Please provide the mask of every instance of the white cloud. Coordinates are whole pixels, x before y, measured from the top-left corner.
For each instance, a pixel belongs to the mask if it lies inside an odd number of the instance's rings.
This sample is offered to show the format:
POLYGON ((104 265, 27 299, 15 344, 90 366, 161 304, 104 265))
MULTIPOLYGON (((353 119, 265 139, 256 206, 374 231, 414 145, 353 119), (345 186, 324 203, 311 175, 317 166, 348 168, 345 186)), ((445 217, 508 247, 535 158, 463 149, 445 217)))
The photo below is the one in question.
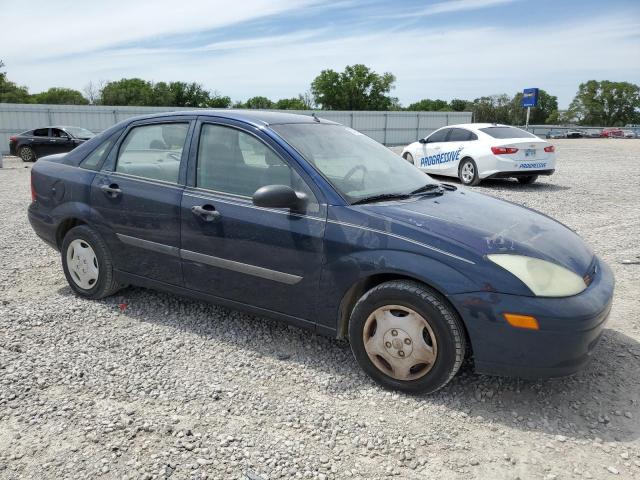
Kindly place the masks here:
POLYGON ((560 107, 567 107, 581 82, 593 78, 640 82, 640 66, 638 62, 640 19, 632 15, 598 17, 578 17, 563 23, 549 23, 531 28, 515 26, 457 27, 394 29, 342 36, 328 32, 321 24, 318 29, 292 30, 291 34, 218 42, 199 47, 125 49, 12 65, 9 70, 10 78, 36 91, 53 86, 67 86, 80 89, 90 80, 111 80, 135 76, 157 81, 185 80, 201 82, 207 87, 239 100, 255 95, 265 95, 275 99, 294 96, 308 89, 313 78, 324 68, 342 70, 347 64, 364 63, 379 72, 389 71, 398 76, 394 93, 405 105, 423 98, 471 98, 496 93, 513 93, 525 87, 540 87, 559 97, 560 107))
POLYGON ((25 60, 42 59, 90 51, 141 40, 147 40, 162 36, 184 34, 219 28, 296 9, 300 9, 318 2, 318 0, 196 0, 177 2, 173 0, 136 1, 122 0, 75 2, 71 0, 59 0, 55 2, 40 0, 30 0, 27 7, 24 2, 3 2, 0 36, 3 45, 13 45, 2 55, 6 63, 18 64, 25 60))
POLYGON ((441 2, 430 5, 425 8, 417 10, 413 12, 394 15, 395 18, 402 17, 407 17, 428 16, 446 13, 475 10, 483 9, 517 1, 518 0, 448 0, 450 1, 441 2))

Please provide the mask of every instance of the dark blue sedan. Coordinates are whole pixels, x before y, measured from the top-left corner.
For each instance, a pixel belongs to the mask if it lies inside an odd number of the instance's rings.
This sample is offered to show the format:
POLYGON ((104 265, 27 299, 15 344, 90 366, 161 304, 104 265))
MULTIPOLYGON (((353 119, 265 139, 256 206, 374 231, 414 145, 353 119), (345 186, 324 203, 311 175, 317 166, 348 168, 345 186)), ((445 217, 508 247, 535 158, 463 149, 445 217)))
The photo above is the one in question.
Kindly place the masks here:
POLYGON ((28 216, 36 234, 61 253, 64 272, 71 288, 80 296, 98 300, 129 284, 170 291, 285 321, 325 335, 349 339, 356 360, 371 377, 385 387, 413 392, 433 392, 454 377, 466 355, 472 357, 476 372, 527 377, 559 376, 573 373, 586 363, 603 329, 611 304, 615 282, 610 270, 573 231, 543 214, 446 183, 438 183, 381 145, 353 129, 313 117, 253 111, 199 111, 138 117, 118 124, 69 153, 42 158, 32 169, 32 198, 28 216))

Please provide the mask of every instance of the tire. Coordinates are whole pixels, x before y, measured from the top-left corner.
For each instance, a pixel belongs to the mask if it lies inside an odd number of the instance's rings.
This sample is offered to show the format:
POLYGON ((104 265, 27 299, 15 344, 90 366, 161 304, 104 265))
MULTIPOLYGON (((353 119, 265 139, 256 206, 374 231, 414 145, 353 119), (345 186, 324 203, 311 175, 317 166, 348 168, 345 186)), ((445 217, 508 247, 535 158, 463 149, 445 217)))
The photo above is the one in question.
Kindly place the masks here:
POLYGON ((459 178, 462 184, 468 186, 475 186, 480 183, 480 179, 478 175, 478 171, 477 166, 474 160, 468 157, 463 159, 460 163, 459 168, 459 178))
POLYGON ((349 322, 349 339, 354 356, 361 367, 372 379, 385 388, 413 393, 432 393, 446 385, 457 373, 464 359, 466 350, 466 335, 461 320, 440 294, 418 282, 406 280, 394 280, 379 285, 365 293, 355 305, 349 322))
POLYGON ((408 162, 413 165, 415 165, 413 156, 411 155, 413 154, 406 152, 403 158, 408 162))
POLYGON ((539 175, 533 175, 529 176, 517 177, 517 179, 520 184, 527 185, 532 184, 537 180, 538 176, 539 175))
POLYGON ((61 254, 64 273, 69 285, 76 294, 84 298, 99 299, 112 295, 122 287, 114 280, 112 256, 104 240, 91 228, 86 225, 81 225, 73 228, 67 232, 62 243, 61 254))
POLYGON ((27 146, 23 146, 19 149, 18 154, 18 155, 22 160, 24 162, 34 162, 38 159, 35 152, 31 147, 27 146))

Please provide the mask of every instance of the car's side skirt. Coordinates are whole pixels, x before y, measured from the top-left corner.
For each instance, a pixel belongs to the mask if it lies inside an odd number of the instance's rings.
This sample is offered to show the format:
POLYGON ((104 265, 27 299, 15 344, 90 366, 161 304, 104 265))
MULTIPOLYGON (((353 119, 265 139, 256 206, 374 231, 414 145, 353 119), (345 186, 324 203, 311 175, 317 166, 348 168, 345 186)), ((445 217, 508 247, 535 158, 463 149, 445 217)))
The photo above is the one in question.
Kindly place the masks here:
POLYGON ((215 296, 176 285, 169 284, 126 272, 114 270, 114 275, 118 283, 133 285, 146 288, 164 291, 178 295, 192 298, 223 306, 232 309, 243 311, 251 314, 268 317, 277 320, 306 329, 315 331, 327 336, 335 336, 336 330, 325 327, 317 328, 316 323, 305 319, 258 307, 248 304, 215 296))

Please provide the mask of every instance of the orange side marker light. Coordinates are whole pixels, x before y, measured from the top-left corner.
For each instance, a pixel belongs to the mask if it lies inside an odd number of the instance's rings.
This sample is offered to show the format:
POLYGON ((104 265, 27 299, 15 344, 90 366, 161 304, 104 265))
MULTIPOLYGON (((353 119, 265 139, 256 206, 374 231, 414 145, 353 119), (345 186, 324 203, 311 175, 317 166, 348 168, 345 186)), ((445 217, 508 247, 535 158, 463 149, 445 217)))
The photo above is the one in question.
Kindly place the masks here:
POLYGON ((524 315, 515 314, 507 313, 503 314, 508 323, 513 327, 526 329, 539 330, 539 326, 537 321, 535 317, 524 315))

